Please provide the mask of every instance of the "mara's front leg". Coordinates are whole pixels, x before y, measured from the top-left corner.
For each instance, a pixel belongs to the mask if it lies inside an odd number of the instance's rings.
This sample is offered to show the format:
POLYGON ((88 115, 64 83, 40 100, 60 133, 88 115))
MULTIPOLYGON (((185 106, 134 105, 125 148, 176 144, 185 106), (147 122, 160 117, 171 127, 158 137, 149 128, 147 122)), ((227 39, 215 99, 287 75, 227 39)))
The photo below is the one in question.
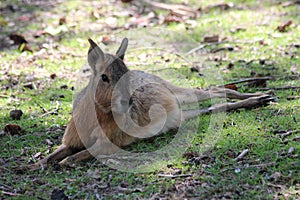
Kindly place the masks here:
POLYGON ((98 158, 96 157, 103 155, 109 155, 115 153, 120 149, 110 141, 103 142, 101 139, 97 139, 96 143, 91 147, 87 149, 81 151, 75 154, 69 156, 65 158, 61 161, 59 163, 60 166, 71 166, 78 162, 85 161, 92 159, 94 157, 98 158))
POLYGON ((77 162, 84 161, 88 160, 94 157, 97 158, 101 158, 101 156, 110 155, 111 155, 119 151, 121 147, 127 146, 137 140, 133 137, 126 134, 122 132, 117 132, 112 135, 110 135, 110 139, 105 135, 100 127, 98 127, 93 131, 91 135, 96 141, 92 146, 75 154, 71 155, 67 157, 58 163, 62 166, 71 166, 77 162))
POLYGON ((62 144, 52 153, 43 159, 38 161, 37 163, 32 164, 28 165, 25 167, 21 167, 20 170, 27 170, 25 169, 32 170, 36 170, 42 168, 46 168, 48 164, 57 162, 61 160, 74 153, 74 149, 70 148, 70 147, 63 144, 62 144))

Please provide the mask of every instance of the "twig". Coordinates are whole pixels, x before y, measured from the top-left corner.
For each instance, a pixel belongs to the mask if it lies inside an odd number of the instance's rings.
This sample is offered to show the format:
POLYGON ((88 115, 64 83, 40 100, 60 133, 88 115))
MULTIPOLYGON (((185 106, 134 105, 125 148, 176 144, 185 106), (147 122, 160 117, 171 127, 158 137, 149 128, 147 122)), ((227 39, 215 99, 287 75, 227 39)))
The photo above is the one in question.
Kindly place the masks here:
POLYGON ((283 6, 281 7, 288 7, 293 5, 300 4, 300 1, 298 0, 294 1, 290 1, 284 2, 279 3, 283 6))
POLYGON ((300 99, 300 96, 289 96, 288 95, 287 100, 295 100, 300 99))
POLYGON ((56 108, 55 109, 43 114, 44 115, 39 116, 42 117, 44 117, 48 115, 50 115, 56 113, 59 109, 59 103, 60 102, 56 101, 56 108))
POLYGON ((282 189, 285 188, 283 185, 277 185, 270 183, 265 183, 269 186, 274 187, 282 189))
POLYGON ((17 196, 21 194, 15 193, 10 192, 2 191, 2 194, 12 196, 17 196))
MULTIPOLYGON (((224 88, 224 86, 236 84, 241 83, 256 81, 263 80, 274 80, 274 77, 257 77, 253 78, 248 78, 236 81, 231 82, 224 85, 223 86, 224 88)), ((222 87, 222 86, 218 86, 221 87, 222 87)))
POLYGON ((180 16, 185 16, 196 17, 198 13, 198 11, 186 6, 178 4, 168 4, 164 3, 156 2, 149 0, 143 0, 143 2, 153 7, 160 9, 166 10, 170 10, 174 13, 180 16))
POLYGON ((244 168, 256 168, 265 167, 272 166, 276 164, 276 162, 268 162, 270 163, 265 163, 254 165, 252 165, 244 168))
POLYGON ((190 177, 193 175, 191 174, 180 174, 176 175, 168 174, 158 174, 158 177, 175 178, 179 178, 178 177, 182 178, 186 177, 190 177))
POLYGON ((238 161, 242 159, 249 151, 249 149, 244 149, 234 160, 234 161, 238 161))
POLYGON ((45 113, 39 117, 44 117, 48 115, 50 115, 55 113, 60 109, 57 108, 55 109, 50 111, 46 113, 45 113))
POLYGON ((0 98, 9 98, 11 96, 5 95, 0 95, 0 98))
POLYGON ((197 47, 196 47, 192 49, 188 52, 184 55, 187 56, 193 53, 205 48, 209 46, 216 45, 223 43, 225 42, 216 42, 214 43, 202 44, 197 47))
MULTIPOLYGON (((270 163, 265 163, 254 165, 247 166, 243 166, 239 167, 240 169, 253 168, 260 168, 265 167, 272 166, 276 164, 276 162, 268 162, 270 163)), ((228 168, 220 171, 219 173, 221 173, 231 170, 235 170, 237 167, 233 168, 228 168)))
POLYGON ((272 184, 273 183, 266 182, 262 177, 261 181, 262 179, 263 184, 265 184, 269 186, 273 187, 282 188, 280 189, 286 188, 284 186, 272 184))
POLYGON ((173 67, 170 67, 166 68, 160 68, 152 70, 150 71, 153 72, 157 72, 169 70, 177 70, 180 68, 173 67))
POLYGON ((258 88, 258 90, 281 90, 296 89, 300 89, 300 86, 283 86, 285 87, 280 87, 266 88, 258 88))
POLYGON ((119 186, 114 189, 117 189, 118 191, 127 192, 133 193, 136 192, 142 192, 144 191, 140 188, 133 188, 135 189, 128 188, 124 188, 119 186))
POLYGON ((288 131, 281 134, 280 133, 280 137, 284 138, 285 137, 295 133, 300 133, 300 130, 291 130, 293 131, 288 131))
POLYGON ((300 141, 300 136, 295 136, 294 138, 290 139, 286 139, 282 142, 296 141, 300 141))
POLYGON ((0 169, 10 172, 13 172, 11 170, 6 167, 2 166, 0 166, 0 169))

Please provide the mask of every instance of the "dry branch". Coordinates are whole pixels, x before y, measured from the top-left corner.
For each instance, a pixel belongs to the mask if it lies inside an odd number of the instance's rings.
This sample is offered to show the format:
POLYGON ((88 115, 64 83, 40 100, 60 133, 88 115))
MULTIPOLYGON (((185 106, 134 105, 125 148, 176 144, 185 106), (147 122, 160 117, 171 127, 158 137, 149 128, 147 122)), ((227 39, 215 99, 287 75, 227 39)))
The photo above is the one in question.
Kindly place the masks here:
POLYGON ((220 171, 219 173, 223 173, 230 170, 235 170, 237 168, 243 169, 252 168, 262 168, 266 167, 273 166, 277 163, 275 162, 270 162, 268 163, 264 163, 255 165, 245 166, 231 168, 227 168, 220 171))
POLYGON ((176 175, 168 174, 158 174, 158 177, 175 178, 181 177, 180 178, 190 177, 193 175, 191 174, 180 174, 176 175))
POLYGON ((249 149, 244 149, 234 160, 234 161, 238 161, 242 159, 249 151, 249 149))
POLYGON ((266 88, 258 88, 258 90, 281 90, 296 89, 300 89, 300 86, 282 86, 284 87, 280 87, 266 88))
POLYGON ((300 133, 300 130, 294 130, 290 131, 287 131, 281 134, 280 133, 280 137, 284 138, 285 137, 295 133, 300 133))
POLYGON ((168 4, 164 3, 156 2, 149 0, 143 0, 143 2, 153 7, 158 9, 169 10, 173 12, 173 14, 180 16, 180 17, 185 16, 193 17, 193 18, 197 17, 198 11, 191 8, 190 7, 178 4, 168 4))
MULTIPOLYGON (((274 80, 274 77, 257 77, 253 78, 249 78, 236 81, 231 82, 224 85, 223 86, 224 87, 228 85, 231 85, 241 83, 256 81, 267 80, 274 80)), ((222 86, 218 86, 221 87, 222 87, 222 86)))
POLYGON ((190 51, 185 54, 186 56, 196 52, 209 46, 216 45, 218 45, 223 43, 225 42, 216 42, 214 43, 202 44, 197 47, 194 48, 190 50, 190 51))

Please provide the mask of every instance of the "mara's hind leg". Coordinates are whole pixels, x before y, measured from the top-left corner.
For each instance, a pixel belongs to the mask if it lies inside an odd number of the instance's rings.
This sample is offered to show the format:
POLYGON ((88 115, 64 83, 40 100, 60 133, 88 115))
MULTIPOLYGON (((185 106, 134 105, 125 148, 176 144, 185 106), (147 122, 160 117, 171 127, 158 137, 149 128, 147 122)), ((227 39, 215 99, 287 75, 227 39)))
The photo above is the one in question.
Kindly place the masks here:
POLYGON ((215 89, 208 90, 213 97, 218 97, 218 95, 225 95, 224 97, 231 99, 237 99, 242 100, 247 99, 251 97, 257 97, 265 95, 268 95, 266 94, 261 92, 249 93, 243 93, 233 90, 225 88, 213 88, 215 89))
POLYGON ((234 110, 241 108, 251 108, 268 105, 270 102, 275 100, 274 98, 268 95, 264 95, 260 96, 256 96, 248 98, 247 99, 232 103, 226 103, 218 104, 211 106, 212 107, 196 110, 187 110, 183 111, 183 119, 186 120, 197 117, 198 116, 202 114, 211 113, 223 112, 227 111, 234 110))
POLYGON ((242 100, 247 99, 251 97, 256 97, 265 95, 265 94, 261 92, 251 93, 241 93, 234 90, 223 88, 217 88, 209 90, 197 89, 177 88, 178 87, 174 88, 170 88, 171 92, 173 92, 177 99, 180 104, 190 104, 216 98, 222 98, 237 99, 242 100))

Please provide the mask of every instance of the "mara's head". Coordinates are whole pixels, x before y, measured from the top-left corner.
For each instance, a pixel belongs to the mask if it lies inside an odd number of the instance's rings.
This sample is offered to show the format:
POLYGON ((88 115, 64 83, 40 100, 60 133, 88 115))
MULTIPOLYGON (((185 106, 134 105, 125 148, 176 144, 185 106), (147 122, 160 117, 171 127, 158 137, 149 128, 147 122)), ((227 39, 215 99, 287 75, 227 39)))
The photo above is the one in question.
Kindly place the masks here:
POLYGON ((128 84, 122 78, 122 87, 115 87, 119 80, 129 71, 123 61, 128 44, 128 39, 124 38, 120 46, 115 55, 104 53, 98 45, 91 39, 89 39, 90 47, 88 53, 88 63, 92 70, 92 74, 90 80, 88 89, 93 91, 96 106, 100 109, 105 112, 109 112, 113 109, 111 108, 120 109, 116 112, 122 112, 124 105, 129 101, 124 100, 123 96, 128 96, 127 86, 128 84), (113 97, 113 93, 118 95, 113 97))

